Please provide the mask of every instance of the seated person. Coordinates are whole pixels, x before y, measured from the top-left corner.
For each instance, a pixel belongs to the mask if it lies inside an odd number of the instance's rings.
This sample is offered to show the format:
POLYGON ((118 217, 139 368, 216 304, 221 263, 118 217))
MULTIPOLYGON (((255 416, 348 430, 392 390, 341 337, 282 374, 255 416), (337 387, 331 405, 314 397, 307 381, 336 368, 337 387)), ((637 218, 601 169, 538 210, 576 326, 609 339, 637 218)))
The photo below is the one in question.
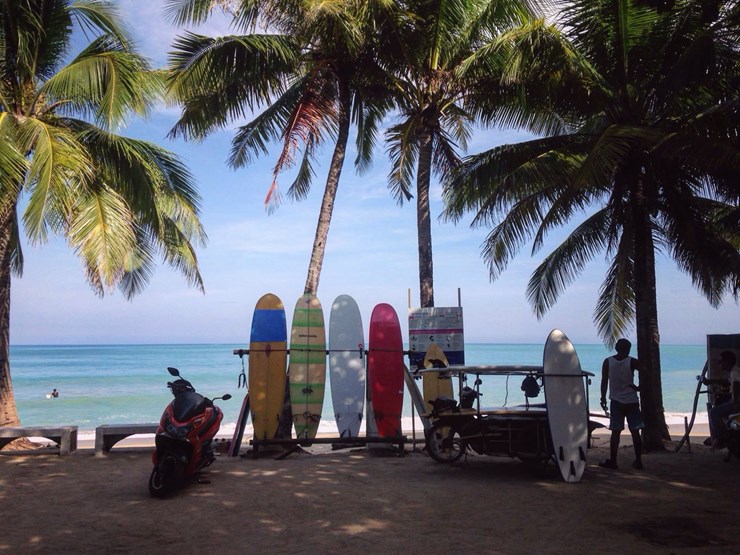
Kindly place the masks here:
POLYGON ((726 433, 726 428, 724 419, 732 413, 740 411, 740 367, 737 366, 737 356, 730 350, 721 352, 720 358, 722 371, 727 373, 728 378, 721 378, 709 380, 704 380, 704 383, 711 384, 729 385, 729 399, 716 403, 714 407, 709 411, 710 432, 712 436, 712 449, 718 449, 724 447, 724 440, 726 433))

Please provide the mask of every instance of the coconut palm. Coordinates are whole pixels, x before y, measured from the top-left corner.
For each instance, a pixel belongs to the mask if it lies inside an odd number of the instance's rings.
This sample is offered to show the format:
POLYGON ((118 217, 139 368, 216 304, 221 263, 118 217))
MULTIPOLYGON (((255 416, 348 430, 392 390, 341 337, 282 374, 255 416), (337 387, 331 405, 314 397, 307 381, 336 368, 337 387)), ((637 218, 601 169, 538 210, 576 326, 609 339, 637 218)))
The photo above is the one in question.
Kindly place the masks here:
POLYGON ((547 233, 581 216, 583 220, 544 260, 530 278, 527 295, 538 317, 542 316, 595 255, 603 251, 610 262, 593 317, 603 341, 611 345, 635 323, 647 447, 659 449, 667 435, 662 400, 655 267, 656 251, 670 256, 714 307, 740 293, 739 215, 740 195, 740 62, 737 0, 720 2, 719 16, 708 24, 699 0, 677 0, 673 10, 659 12, 632 0, 572 0, 561 14, 560 29, 543 24, 503 38, 495 48, 516 57, 498 91, 503 95, 518 82, 523 86, 515 93, 524 103, 552 109, 550 121, 561 121, 561 133, 515 145, 505 145, 467 159, 447 189, 447 216, 459 219, 467 210, 475 212, 474 224, 493 227, 482 251, 494 279, 529 240, 537 253, 547 233))
POLYGON ((128 299, 140 291, 152 274, 157 256, 183 273, 188 282, 202 289, 194 246, 206 238, 197 217, 199 199, 188 171, 173 154, 151 143, 116 135, 115 129, 130 114, 144 115, 163 90, 161 79, 149 67, 147 61, 134 51, 111 4, 99 1, 27 0, 0 3, 0 232, 0 427, 20 424, 12 388, 9 363, 9 325, 11 274, 22 274, 21 226, 33 244, 43 243, 50 234, 62 235, 80 258, 89 284, 100 295, 117 286, 128 299), (75 56, 71 56, 71 38, 75 29, 95 38, 75 56), (28 205, 20 218, 17 207, 23 196, 28 205))
POLYGON ((410 0, 401 2, 406 23, 400 27, 400 46, 394 53, 396 58, 387 63, 395 77, 395 99, 401 120, 387 131, 386 137, 392 164, 389 185, 399 204, 412 198, 414 176, 416 181, 417 233, 421 308, 434 306, 433 259, 429 194, 433 173, 444 179, 460 163, 459 149, 466 149, 475 121, 474 112, 467 109, 463 102, 473 93, 487 88, 486 80, 470 68, 470 60, 478 50, 505 29, 532 18, 539 2, 520 0, 493 2, 486 0, 410 0))
MULTIPOLYGON (((388 109, 387 95, 379 94, 383 76, 370 47, 374 20, 388 16, 383 2, 360 0, 294 2, 283 0, 260 1, 237 0, 227 3, 235 26, 246 34, 213 38, 188 33, 177 39, 171 59, 171 92, 183 106, 182 115, 171 135, 200 139, 237 118, 243 118, 262 108, 260 113, 236 132, 228 162, 234 168, 245 167, 257 156, 267 153, 271 142, 282 144, 266 199, 267 206, 273 210, 280 202, 277 176, 297 163, 299 150, 303 150, 295 179, 288 189, 288 196, 296 201, 305 198, 312 184, 316 149, 331 137, 334 143, 304 291, 315 294, 318 288, 331 218, 352 124, 357 128, 357 167, 361 170, 368 166, 381 117, 388 109), (258 22, 268 28, 270 33, 260 34, 253 32, 258 22)), ((215 5, 174 0, 170 5, 176 23, 198 22, 206 18, 215 5)))
MULTIPOLYGON (((247 34, 213 38, 188 33, 176 40, 171 58, 171 93, 183 106, 182 115, 171 135, 200 139, 237 117, 244 118, 260 108, 265 109, 236 132, 228 162, 234 168, 246 166, 258 155, 267 153, 271 142, 282 143, 265 203, 272 209, 279 204, 278 175, 294 165, 299 147, 304 147, 296 178, 288 190, 289 197, 298 200, 305 198, 310 189, 314 175, 313 165, 316 149, 330 137, 334 138, 334 148, 327 177, 304 289, 304 293, 317 293, 335 199, 339 184, 352 122, 356 124, 358 156, 355 163, 360 171, 369 165, 380 119, 388 109, 388 95, 381 93, 383 73, 374 56, 373 23, 392 15, 385 8, 385 1, 347 0, 298 2, 286 0, 237 0, 216 3, 232 15, 233 25, 247 34), (260 34, 253 32, 259 22, 271 32, 260 34)), ((175 23, 200 22, 209 16, 217 4, 176 0, 169 4, 175 23)), ((289 437, 292 419, 288 383, 278 437, 289 437)))

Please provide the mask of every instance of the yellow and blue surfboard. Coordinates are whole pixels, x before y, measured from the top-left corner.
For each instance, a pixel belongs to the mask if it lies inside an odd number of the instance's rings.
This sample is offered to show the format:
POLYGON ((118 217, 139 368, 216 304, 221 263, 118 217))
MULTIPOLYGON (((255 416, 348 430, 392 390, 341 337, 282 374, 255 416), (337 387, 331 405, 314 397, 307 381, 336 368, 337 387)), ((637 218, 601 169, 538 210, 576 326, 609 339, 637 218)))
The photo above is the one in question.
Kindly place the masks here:
POLYGON ((282 301, 274 294, 265 294, 257 303, 254 311, 251 328, 249 358, 249 390, 250 406, 255 438, 259 440, 273 439, 276 434, 284 400, 286 379, 287 343, 286 317, 282 301))

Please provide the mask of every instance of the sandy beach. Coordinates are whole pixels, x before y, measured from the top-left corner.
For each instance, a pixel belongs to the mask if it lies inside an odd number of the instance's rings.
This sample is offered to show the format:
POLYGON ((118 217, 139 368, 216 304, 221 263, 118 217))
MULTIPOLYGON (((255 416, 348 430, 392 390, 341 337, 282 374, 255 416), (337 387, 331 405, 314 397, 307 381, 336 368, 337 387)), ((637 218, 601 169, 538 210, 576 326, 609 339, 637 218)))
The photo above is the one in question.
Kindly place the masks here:
POLYGON ((600 468, 597 463, 608 456, 608 434, 596 433, 583 480, 577 484, 564 483, 551 463, 543 474, 513 459, 472 456, 453 467, 436 463, 417 445, 414 451, 409 443, 405 456, 374 455, 363 449, 332 451, 328 446, 315 446, 278 461, 273 456, 220 457, 204 476, 209 483, 195 483, 164 501, 148 496, 147 481, 151 467, 149 447, 124 445, 97 459, 85 441, 75 455, 60 458, 54 451, 0 455, 0 553, 360 553, 379 552, 421 554, 464 552, 499 554, 564 553, 740 553, 740 536, 737 532, 740 461, 723 462, 723 453, 714 453, 702 445, 703 431, 700 426, 680 452, 648 453, 643 471, 631 469, 632 451, 625 433, 617 471, 600 468))

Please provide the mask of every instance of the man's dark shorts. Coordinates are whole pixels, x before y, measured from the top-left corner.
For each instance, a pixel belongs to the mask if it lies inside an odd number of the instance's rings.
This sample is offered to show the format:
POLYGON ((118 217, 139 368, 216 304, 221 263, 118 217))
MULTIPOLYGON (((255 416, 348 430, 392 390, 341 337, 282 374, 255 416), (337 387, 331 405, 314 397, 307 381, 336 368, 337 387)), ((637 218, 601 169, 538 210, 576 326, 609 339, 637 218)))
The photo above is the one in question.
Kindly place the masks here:
POLYGON ((645 426, 641 416, 639 403, 635 403, 625 404, 611 399, 610 406, 610 424, 609 429, 613 431, 620 431, 624 429, 624 420, 627 419, 628 426, 631 431, 643 429, 645 426))

